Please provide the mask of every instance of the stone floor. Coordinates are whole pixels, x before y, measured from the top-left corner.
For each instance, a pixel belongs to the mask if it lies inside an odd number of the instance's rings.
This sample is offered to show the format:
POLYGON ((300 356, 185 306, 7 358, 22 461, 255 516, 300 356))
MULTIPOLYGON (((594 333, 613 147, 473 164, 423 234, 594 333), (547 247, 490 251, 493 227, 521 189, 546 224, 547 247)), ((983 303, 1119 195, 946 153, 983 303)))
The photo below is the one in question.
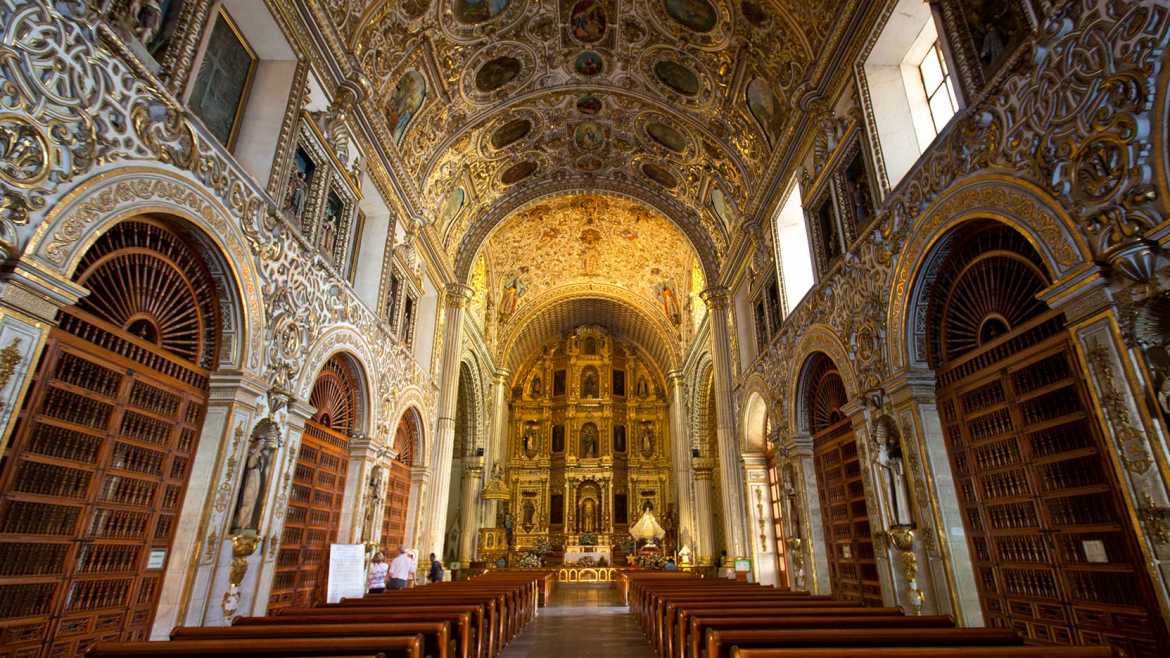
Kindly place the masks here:
POLYGON ((540 657, 587 658, 652 658, 653 652, 636 621, 621 602, 618 588, 579 584, 557 584, 549 605, 541 609, 538 615, 503 652, 503 658, 536 658, 540 657))

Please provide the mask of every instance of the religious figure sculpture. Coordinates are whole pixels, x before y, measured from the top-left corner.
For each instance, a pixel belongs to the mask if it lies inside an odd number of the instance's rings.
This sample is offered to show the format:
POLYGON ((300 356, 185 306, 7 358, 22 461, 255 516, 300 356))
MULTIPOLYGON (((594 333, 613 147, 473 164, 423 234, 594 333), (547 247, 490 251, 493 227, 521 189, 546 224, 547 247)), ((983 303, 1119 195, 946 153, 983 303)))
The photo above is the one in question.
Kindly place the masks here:
POLYGON ((362 536, 364 541, 370 541, 373 536, 373 529, 378 521, 383 484, 385 477, 385 470, 380 466, 374 466, 371 471, 367 486, 365 506, 365 519, 363 525, 362 536))
POLYGON ((647 381, 644 377, 639 377, 637 385, 636 393, 639 398, 647 398, 649 395, 649 387, 647 381))
POLYGON ((1168 418, 1170 418, 1170 372, 1164 378, 1157 394, 1157 398, 1160 407, 1164 415, 1168 418))
POLYGON ((237 534, 244 530, 258 530, 269 469, 273 454, 279 445, 280 428, 276 423, 267 418, 260 421, 254 429, 249 440, 248 449, 244 464, 243 479, 239 492, 231 529, 232 534, 237 534))
POLYGON ((598 440, 596 427, 593 423, 588 423, 582 427, 581 434, 581 458, 596 458, 598 453, 597 444, 598 440))
POLYGON ((283 210, 288 213, 299 219, 303 211, 306 191, 307 189, 307 178, 305 172, 298 170, 290 177, 283 210))
POLYGON ((640 449, 643 457, 648 458, 652 457, 654 453, 654 434, 652 424, 647 422, 643 424, 643 428, 640 439, 640 449))
POLYGON ((580 517, 580 530, 584 533, 597 532, 596 509, 596 504, 592 498, 587 498, 582 501, 582 509, 580 517))
POLYGON ((657 521, 653 513, 651 506, 647 505, 638 521, 629 530, 630 535, 636 540, 644 540, 651 546, 655 540, 660 540, 665 536, 666 532, 657 521))
POLYGON ((525 424, 523 443, 524 454, 529 458, 533 458, 539 453, 539 439, 537 435, 537 425, 533 421, 525 424))
POLYGON ((534 377, 531 382, 530 389, 530 397, 535 398, 541 397, 543 393, 543 387, 541 377, 534 377))
POLYGON ((130 30, 143 46, 149 47, 151 43, 160 32, 164 18, 160 0, 131 0, 127 13, 127 23, 130 30))
POLYGON ((523 525, 525 529, 529 529, 534 525, 535 509, 535 505, 530 501, 526 501, 523 507, 523 525))
POLYGON ((590 369, 585 371, 582 377, 582 397, 587 398, 596 398, 599 396, 598 383, 598 377, 596 371, 590 369))
POLYGON ((903 457, 900 440, 894 421, 888 416, 882 416, 877 419, 874 429, 874 439, 881 452, 878 465, 885 471, 889 495, 889 503, 892 525, 909 525, 912 521, 909 505, 908 489, 902 461, 903 457))

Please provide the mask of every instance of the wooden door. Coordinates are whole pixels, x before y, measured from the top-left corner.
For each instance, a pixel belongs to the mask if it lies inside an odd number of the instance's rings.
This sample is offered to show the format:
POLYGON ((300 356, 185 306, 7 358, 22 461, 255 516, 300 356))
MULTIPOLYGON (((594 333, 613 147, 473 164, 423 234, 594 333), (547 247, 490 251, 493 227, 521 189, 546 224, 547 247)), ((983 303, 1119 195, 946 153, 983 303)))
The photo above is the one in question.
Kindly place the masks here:
POLYGON ((97 241, 80 263, 76 280, 92 292, 78 307, 65 311, 50 335, 0 469, 0 656, 76 656, 98 640, 140 640, 148 638, 206 408, 207 366, 214 362, 219 323, 214 283, 195 252, 177 235, 150 220, 132 220, 117 226, 97 241))
POLYGON ((815 467, 823 519, 825 545, 827 549, 832 593, 837 597, 860 601, 869 605, 881 606, 882 599, 862 478, 862 468, 850 420, 839 410, 846 400, 844 385, 835 367, 827 357, 819 354, 807 373, 810 388, 807 408, 810 415, 809 426, 813 433, 815 467))
POLYGON ((357 413, 358 397, 357 379, 347 357, 339 355, 329 360, 319 376, 309 400, 317 412, 307 421, 296 464, 268 608, 301 607, 324 602, 327 580, 330 544, 337 541, 349 455, 348 438, 353 429, 357 413))
POLYGON ((985 619, 989 626, 1012 628, 1029 640, 1057 644, 1110 644, 1123 648, 1128 656, 1167 655, 1156 650, 1161 624, 1150 585, 1084 383, 1083 371, 1060 313, 1047 309, 1036 297, 1049 281, 1031 247, 1013 232, 987 231, 962 241, 937 279, 933 345, 937 368, 939 409, 963 514, 985 619))
POLYGON ((382 531, 380 542, 382 550, 386 555, 387 559, 391 559, 392 551, 402 545, 405 541, 411 479, 411 468, 413 461, 413 449, 416 440, 415 419, 412 412, 408 412, 400 421, 395 438, 396 459, 391 463, 386 494, 382 531))

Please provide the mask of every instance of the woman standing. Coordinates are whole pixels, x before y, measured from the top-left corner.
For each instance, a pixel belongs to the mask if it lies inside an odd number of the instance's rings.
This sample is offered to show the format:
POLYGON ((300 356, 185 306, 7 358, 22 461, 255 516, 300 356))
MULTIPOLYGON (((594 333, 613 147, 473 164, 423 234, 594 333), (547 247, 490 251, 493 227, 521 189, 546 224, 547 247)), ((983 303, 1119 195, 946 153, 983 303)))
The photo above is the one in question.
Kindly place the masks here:
POLYGON ((385 560, 383 553, 379 552, 373 558, 369 571, 367 581, 368 592, 374 594, 385 592, 386 578, 389 567, 385 560))

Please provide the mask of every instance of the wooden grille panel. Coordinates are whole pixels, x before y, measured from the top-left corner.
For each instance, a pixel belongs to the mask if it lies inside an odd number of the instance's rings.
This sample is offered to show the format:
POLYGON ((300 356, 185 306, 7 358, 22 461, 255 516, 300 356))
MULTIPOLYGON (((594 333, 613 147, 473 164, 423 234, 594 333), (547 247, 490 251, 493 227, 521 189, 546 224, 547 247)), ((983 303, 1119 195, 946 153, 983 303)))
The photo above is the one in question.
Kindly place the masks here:
POLYGON ((1023 325, 1014 334, 969 355, 940 372, 940 381, 951 382, 939 390, 940 411, 964 516, 986 622, 990 626, 1012 628, 1030 640, 1058 644, 1112 644, 1132 656, 1158 656, 1158 622, 1147 613, 1156 608, 1097 425, 1090 412, 1077 358, 1065 333, 1051 331, 1058 314, 1049 312, 1023 325), (1002 356, 1004 344, 1028 346, 1017 353, 1002 356), (987 360, 987 352, 1000 352, 1000 359, 987 360), (971 361, 984 367, 972 370, 971 361))
POLYGON ((405 541, 411 479, 410 471, 413 459, 413 449, 416 439, 414 419, 409 414, 401 419, 395 435, 395 448, 398 456, 390 465, 380 542, 382 551, 389 557, 392 550, 402 545, 405 541))
POLYGON ((194 444, 181 438, 198 433, 205 409, 205 393, 142 367, 57 329, 52 331, 25 409, 19 420, 0 475, 0 621, 1 655, 80 655, 95 641, 106 639, 146 639, 157 603, 158 580, 169 556, 174 517, 186 485, 194 444), (162 568, 147 569, 152 551, 163 551, 162 568))

